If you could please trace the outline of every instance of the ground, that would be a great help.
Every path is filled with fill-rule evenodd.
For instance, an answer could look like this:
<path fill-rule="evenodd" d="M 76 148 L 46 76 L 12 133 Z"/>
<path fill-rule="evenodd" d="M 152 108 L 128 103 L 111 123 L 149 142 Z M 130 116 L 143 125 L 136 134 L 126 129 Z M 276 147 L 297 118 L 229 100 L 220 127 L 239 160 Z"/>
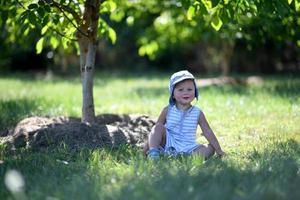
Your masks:
<path fill-rule="evenodd" d="M 96 148 L 107 147 L 112 148 L 117 147 L 123 144 L 127 144 L 142 147 L 144 142 L 154 123 L 154 119 L 145 115 L 127 115 L 103 114 L 96 117 L 96 123 L 91 125 L 83 123 L 81 123 L 79 118 L 57 117 L 32 117 L 24 119 L 17 124 L 14 128 L 4 131 L 0 133 L 0 143 L 5 143 L 8 148 L 13 149 L 22 147 L 33 148 L 40 148 L 60 145 L 65 144 L 71 149 L 90 148 Z"/>
<path fill-rule="evenodd" d="M 65 143 L 69 148 L 76 149 L 87 147 L 88 148 L 94 148 L 107 147 L 111 148 L 126 144 L 142 147 L 149 133 L 155 122 L 154 118 L 144 115 L 129 115 L 103 114 L 96 117 L 96 123 L 91 125 L 83 123 L 81 123 L 79 118 L 59 117 L 32 117 L 24 119 L 17 124 L 14 128 L 0 132 L 0 144 L 6 144 L 7 148 L 14 149 L 24 147 L 30 148 L 34 147 L 41 148 L 39 147 L 57 146 Z M 263 80 L 259 77 L 251 76 L 245 79 L 241 79 L 223 76 L 225 77 L 202 79 L 198 81 L 198 86 L 203 87 L 213 85 L 220 85 L 229 84 L 233 85 L 238 84 L 261 84 Z"/>

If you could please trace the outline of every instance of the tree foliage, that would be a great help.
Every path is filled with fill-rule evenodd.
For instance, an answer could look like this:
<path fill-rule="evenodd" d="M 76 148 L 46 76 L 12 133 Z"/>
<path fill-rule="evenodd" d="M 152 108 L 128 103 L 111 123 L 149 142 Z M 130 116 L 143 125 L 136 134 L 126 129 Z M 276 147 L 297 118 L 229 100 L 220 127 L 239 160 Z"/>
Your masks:
<path fill-rule="evenodd" d="M 300 45 L 299 37 L 300 32 L 297 28 L 300 24 L 300 0 L 280 0 L 276 1 L 262 0 L 181 0 L 167 1 L 151 0 L 147 1 L 138 0 L 134 1 L 127 1 L 126 5 L 118 8 L 113 12 L 125 13 L 127 24 L 133 27 L 136 22 L 139 26 L 141 20 L 147 19 L 148 24 L 144 24 L 143 31 L 139 32 L 139 38 L 137 42 L 140 46 L 139 51 L 139 55 L 147 55 L 154 60 L 157 53 L 168 46 L 189 41 L 196 41 L 200 39 L 204 41 L 209 41 L 222 40 L 229 44 L 233 44 L 234 40 L 244 38 L 249 44 L 250 49 L 252 44 L 263 43 L 269 38 L 280 43 L 287 41 Z"/>
<path fill-rule="evenodd" d="M 12 42 L 16 41 L 18 36 L 26 38 L 30 32 L 39 32 L 36 44 L 36 53 L 41 53 L 44 46 L 49 45 L 55 50 L 60 44 L 65 49 L 73 49 L 70 47 L 76 47 L 80 56 L 80 67 L 82 83 L 83 102 L 82 111 L 82 122 L 93 123 L 95 118 L 93 95 L 93 79 L 95 59 L 96 52 L 99 36 L 107 35 L 113 43 L 116 41 L 116 33 L 100 15 L 107 13 L 111 13 L 116 7 L 114 0 L 108 0 L 103 3 L 99 0 L 36 0 L 32 1 L 26 0 L 17 0 L 15 1 L 1 1 L 1 8 L 4 8 L 1 18 L 1 26 L 14 37 L 7 39 Z"/>
<path fill-rule="evenodd" d="M 77 1 L 67 0 L 32 0 L 34 1 L 26 0 L 10 0 L 6 1 L 1 1 L 1 17 L 0 22 L 1 26 L 5 27 L 5 31 L 9 33 L 8 42 L 16 42 L 17 40 L 24 39 L 22 44 L 26 43 L 26 37 L 32 33 L 38 34 L 36 40 L 36 52 L 41 53 L 42 49 L 47 45 L 54 49 L 58 48 L 60 46 L 67 50 L 70 50 L 75 47 L 79 50 L 76 33 L 80 32 L 84 34 L 80 29 L 80 26 L 83 22 L 82 16 L 83 14 L 85 1 L 81 0 Z M 116 33 L 104 19 L 100 17 L 98 27 L 98 36 L 107 36 L 113 44 L 116 40 Z M 104 14 L 112 12 L 116 8 L 116 4 L 112 0 L 108 0 L 101 4 L 100 13 Z"/>
<path fill-rule="evenodd" d="M 169 1 L 151 0 L 144 1 L 140 0 L 131 1 L 123 0 L 107 0 L 101 3 L 100 15 L 109 15 L 109 20 L 99 17 L 98 32 L 98 36 L 108 36 L 113 44 L 116 42 L 117 34 L 110 25 L 110 21 L 120 22 L 121 20 L 125 20 L 129 26 L 134 27 L 137 31 L 137 43 L 139 46 L 139 55 L 147 55 L 153 59 L 159 51 L 173 44 L 199 40 L 200 39 L 213 41 L 217 38 L 225 39 L 230 44 L 237 38 L 242 38 L 248 41 L 251 47 L 251 43 L 259 41 L 263 44 L 268 36 L 278 42 L 287 41 L 300 45 L 300 41 L 298 36 L 300 31 L 296 28 L 300 25 L 300 0 L 280 0 L 276 1 L 262 0 L 173 0 Z M 45 45 L 49 45 L 54 49 L 62 45 L 67 51 L 78 46 L 76 35 L 79 30 L 84 6 L 84 0 L 32 0 L 12 0 L 4 1 L 1 1 L 1 16 L 0 23 L 3 30 L 5 28 L 8 33 L 7 40 L 11 42 L 24 39 L 33 32 L 38 33 L 36 47 L 39 54 Z"/>
<path fill-rule="evenodd" d="M 155 59 L 160 51 L 177 44 L 196 41 L 206 41 L 220 43 L 225 57 L 229 57 L 236 40 L 242 38 L 248 43 L 250 49 L 254 44 L 263 43 L 270 39 L 279 43 L 290 42 L 300 46 L 300 29 L 296 27 L 300 26 L 300 0 L 279 0 L 275 1 L 265 0 L 170 0 L 166 1 L 156 0 L 108 0 L 104 1 L 94 0 L 0 0 L 0 6 L 1 10 L 0 25 L 2 32 L 1 36 L 2 42 L 7 46 L 16 42 L 21 42 L 24 46 L 28 45 L 28 38 L 33 38 L 36 43 L 36 52 L 40 54 L 45 46 L 55 49 L 61 46 L 67 50 L 77 49 L 80 56 L 80 66 L 83 88 L 83 121 L 92 122 L 94 117 L 93 89 L 93 75 L 96 50 L 99 38 L 106 36 L 115 44 L 118 35 L 111 26 L 112 21 L 119 22 L 126 22 L 128 26 L 134 29 L 134 38 L 139 48 L 138 53 L 142 56 L 147 55 L 151 59 Z M 224 70 L 228 64 L 224 62 Z"/>

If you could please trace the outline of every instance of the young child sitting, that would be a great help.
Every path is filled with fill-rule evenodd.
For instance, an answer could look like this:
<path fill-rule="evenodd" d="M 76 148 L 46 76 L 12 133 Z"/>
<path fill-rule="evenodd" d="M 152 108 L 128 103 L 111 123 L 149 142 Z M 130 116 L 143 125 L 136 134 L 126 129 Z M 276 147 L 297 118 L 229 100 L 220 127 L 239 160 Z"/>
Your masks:
<path fill-rule="evenodd" d="M 216 152 L 220 156 L 226 155 L 222 149 L 214 133 L 208 123 L 202 110 L 196 106 L 192 105 L 192 102 L 195 98 L 198 99 L 198 91 L 195 78 L 190 72 L 184 70 L 175 73 L 171 76 L 169 86 L 170 97 L 169 100 L 169 105 L 164 108 L 159 116 L 157 121 L 150 134 L 144 150 L 149 159 L 158 159 L 162 153 L 163 154 L 174 156 L 185 154 L 183 155 L 199 154 L 203 155 L 206 159 L 212 156 Z M 203 134 L 210 144 L 207 145 L 196 143 L 196 131 L 199 123 Z"/>

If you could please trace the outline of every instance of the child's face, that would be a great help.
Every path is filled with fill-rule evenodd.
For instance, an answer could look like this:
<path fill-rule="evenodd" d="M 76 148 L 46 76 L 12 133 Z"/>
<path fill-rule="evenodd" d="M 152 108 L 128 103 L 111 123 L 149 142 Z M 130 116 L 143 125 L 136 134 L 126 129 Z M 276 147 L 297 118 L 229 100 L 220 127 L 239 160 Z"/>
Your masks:
<path fill-rule="evenodd" d="M 190 104 L 194 99 L 195 97 L 195 88 L 193 80 L 185 80 L 181 82 L 177 83 L 174 89 L 173 96 L 176 101 L 177 104 L 186 105 Z"/>

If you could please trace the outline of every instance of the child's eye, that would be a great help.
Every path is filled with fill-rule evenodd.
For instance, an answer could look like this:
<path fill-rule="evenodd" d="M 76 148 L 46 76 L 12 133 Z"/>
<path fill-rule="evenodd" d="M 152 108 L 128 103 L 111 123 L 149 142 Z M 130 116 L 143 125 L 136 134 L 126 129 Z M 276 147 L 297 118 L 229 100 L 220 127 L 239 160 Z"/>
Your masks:
<path fill-rule="evenodd" d="M 184 90 L 181 88 L 179 88 L 178 91 L 180 91 L 180 92 Z"/>
<path fill-rule="evenodd" d="M 186 89 L 189 91 L 190 91 L 194 90 L 191 88 Z"/>

